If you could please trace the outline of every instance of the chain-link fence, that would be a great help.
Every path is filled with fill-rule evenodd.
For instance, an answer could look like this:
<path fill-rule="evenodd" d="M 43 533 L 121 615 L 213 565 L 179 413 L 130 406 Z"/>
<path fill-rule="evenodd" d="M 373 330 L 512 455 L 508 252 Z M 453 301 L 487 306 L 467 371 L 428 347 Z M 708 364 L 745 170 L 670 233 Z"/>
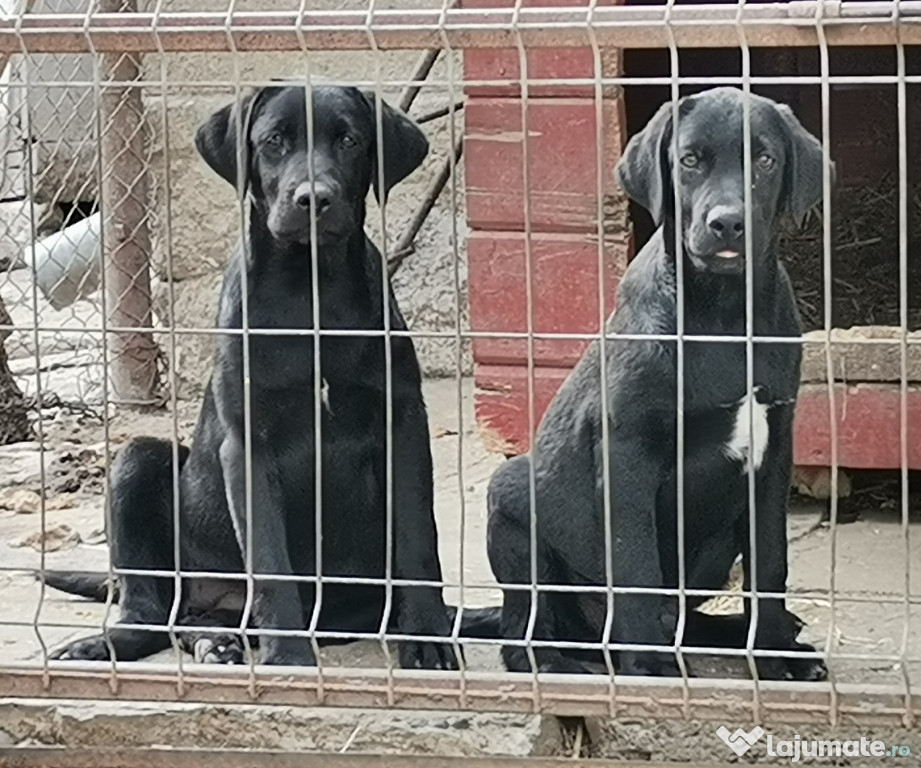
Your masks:
<path fill-rule="evenodd" d="M 11 0 L 0 15 L 2 150 L 0 314 L 0 548 L 0 765 L 191 765 L 216 757 L 231 764 L 366 765 L 376 760 L 551 764 L 570 758 L 715 764 L 738 758 L 784 762 L 797 755 L 861 766 L 886 755 L 915 765 L 921 665 L 917 473 L 920 467 L 917 248 L 918 2 L 816 2 L 711 4 L 351 3 Z"/>

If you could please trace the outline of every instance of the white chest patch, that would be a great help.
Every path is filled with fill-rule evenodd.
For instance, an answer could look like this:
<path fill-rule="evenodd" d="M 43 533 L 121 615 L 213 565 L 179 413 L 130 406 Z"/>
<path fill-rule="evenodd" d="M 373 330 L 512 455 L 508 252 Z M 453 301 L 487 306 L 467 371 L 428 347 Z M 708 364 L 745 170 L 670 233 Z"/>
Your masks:
<path fill-rule="evenodd" d="M 321 401 L 326 410 L 332 415 L 329 398 L 329 385 L 326 379 L 324 377 L 322 380 L 321 393 Z"/>
<path fill-rule="evenodd" d="M 755 471 L 760 469 L 769 442 L 768 405 L 757 402 L 754 396 L 747 396 L 738 403 L 729 440 L 724 447 L 724 451 L 728 458 L 741 462 L 744 471 L 748 471 L 750 460 Z"/>

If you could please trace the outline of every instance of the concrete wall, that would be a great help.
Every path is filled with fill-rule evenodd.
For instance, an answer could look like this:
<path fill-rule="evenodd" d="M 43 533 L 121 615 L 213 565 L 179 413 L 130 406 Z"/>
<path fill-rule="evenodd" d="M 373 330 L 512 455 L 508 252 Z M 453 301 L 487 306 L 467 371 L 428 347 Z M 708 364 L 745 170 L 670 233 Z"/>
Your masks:
<path fill-rule="evenodd" d="M 246 54 L 188 54 L 148 55 L 143 59 L 144 99 L 152 176 L 153 269 L 155 277 L 155 309 L 162 325 L 169 319 L 168 303 L 172 297 L 177 328 L 213 328 L 222 269 L 239 235 L 240 211 L 234 190 L 207 168 L 194 149 L 193 134 L 212 112 L 234 99 L 234 82 L 265 81 L 280 77 L 312 77 L 352 84 L 380 79 L 384 96 L 394 104 L 401 90 L 400 81 L 410 78 L 419 56 L 417 51 L 380 53 Z M 33 190 L 43 201 L 93 199 L 97 183 L 94 132 L 95 98 L 86 81 L 92 80 L 93 60 L 87 55 L 69 55 L 32 61 L 29 76 L 32 125 L 40 130 L 40 145 L 34 153 Z M 455 331 L 458 307 L 466 323 L 466 242 L 463 174 L 456 179 L 457 207 L 452 213 L 449 184 L 417 238 L 417 252 L 405 261 L 394 281 L 403 312 L 413 331 Z M 391 193 L 387 208 L 388 243 L 392 247 L 413 215 L 452 144 L 447 117 L 425 125 L 432 149 L 425 164 Z M 208 378 L 213 336 L 177 334 L 176 368 L 182 397 L 196 397 Z M 418 339 L 417 348 L 427 376 L 453 375 L 457 364 L 457 345 L 453 339 Z M 448 64 L 443 56 L 429 77 L 436 84 L 421 91 L 410 113 L 420 115 L 461 98 L 459 81 L 453 96 L 447 90 Z M 163 10 L 213 11 L 226 9 L 229 0 L 166 0 Z M 235 4 L 238 10 L 291 10 L 291 0 L 249 0 Z M 309 5 L 313 10 L 368 7 L 366 0 L 316 0 Z M 370 196 L 367 230 L 381 244 L 381 211 Z M 67 10 L 83 8 L 86 0 L 41 0 L 46 3 L 67 3 Z M 84 85 L 42 87 L 42 81 L 70 79 Z M 455 249 L 459 261 L 460 294 L 455 296 Z M 471 371 L 469 350 L 464 350 L 461 370 Z M 460 58 L 455 56 L 455 77 L 461 78 Z M 440 7 L 441 0 L 421 0 L 422 4 Z M 462 114 L 457 114 L 456 131 L 462 131 Z M 459 242 L 452 241 L 455 220 Z"/>
<path fill-rule="evenodd" d="M 13 57 L 7 75 L 14 86 L 0 91 L 0 144 L 6 151 L 3 173 L 4 197 L 30 193 L 35 202 L 43 204 L 58 201 L 93 200 L 97 186 L 94 170 L 96 159 L 96 115 L 92 83 L 95 70 L 93 56 L 68 54 L 35 54 Z M 31 5 L 31 13 L 85 13 L 88 0 L 35 0 Z M 23 160 L 18 150 L 27 133 L 31 136 L 32 165 L 32 180 L 27 180 Z M 19 0 L 3 0 L 0 9 L 11 12 L 20 6 Z"/>
<path fill-rule="evenodd" d="M 232 101 L 235 78 L 253 81 L 282 77 L 304 77 L 309 69 L 312 77 L 355 83 L 375 80 L 379 68 L 384 97 L 394 104 L 401 89 L 399 81 L 411 77 L 419 52 L 386 52 L 379 55 L 348 53 L 309 54 L 244 54 L 237 57 L 227 54 L 169 54 L 163 63 L 158 56 L 147 56 L 143 62 L 147 81 L 161 81 L 161 65 L 165 66 L 167 88 L 145 89 L 145 104 L 153 137 L 154 204 L 158 222 L 154 235 L 154 264 L 160 281 L 155 298 L 159 316 L 165 320 L 171 286 L 177 328 L 213 328 L 221 270 L 239 234 L 240 211 L 234 190 L 206 167 L 193 148 L 194 131 L 214 110 Z M 412 330 L 419 331 L 454 331 L 458 303 L 466 319 L 466 240 L 462 174 L 459 174 L 457 208 L 452 215 L 449 183 L 417 238 L 417 252 L 407 259 L 394 279 L 398 298 Z M 387 208 L 388 242 L 391 248 L 415 212 L 440 164 L 452 149 L 447 117 L 425 125 L 431 144 L 430 156 L 421 168 L 392 192 Z M 211 338 L 177 334 L 177 367 L 183 396 L 194 396 L 207 379 L 210 363 Z M 426 375 L 452 375 L 456 368 L 457 346 L 453 339 L 419 339 L 417 345 Z M 443 85 L 424 88 L 410 112 L 419 115 L 448 104 L 451 98 L 446 86 L 448 65 L 442 56 L 429 78 Z M 226 0 L 186 0 L 168 4 L 173 10 L 213 10 L 226 7 Z M 370 197 L 367 229 L 376 242 L 381 243 L 381 211 Z M 366 0 L 321 0 L 310 8 L 366 7 Z M 452 220 L 457 221 L 460 293 L 456 298 Z M 291 8 L 289 0 L 246 3 L 246 10 Z M 463 371 L 470 372 L 469 351 L 463 351 Z M 167 200 L 170 207 L 170 237 L 165 226 Z M 455 59 L 455 77 L 461 78 L 460 61 Z M 457 115 L 456 131 L 462 130 L 462 115 Z M 164 106 L 168 119 L 168 136 L 164 130 Z M 453 98 L 460 99 L 460 83 Z M 429 5 L 440 6 L 440 2 L 426 0 Z"/>

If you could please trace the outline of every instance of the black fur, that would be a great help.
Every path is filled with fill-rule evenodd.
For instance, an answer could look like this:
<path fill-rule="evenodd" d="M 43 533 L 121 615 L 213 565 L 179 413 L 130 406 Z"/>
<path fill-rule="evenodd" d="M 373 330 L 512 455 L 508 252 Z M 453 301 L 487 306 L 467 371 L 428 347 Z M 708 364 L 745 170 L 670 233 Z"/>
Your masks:
<path fill-rule="evenodd" d="M 198 132 L 195 145 L 214 172 L 250 195 L 248 241 L 232 255 L 220 298 L 218 327 L 237 330 L 243 326 L 243 272 L 246 277 L 250 329 L 313 329 L 312 248 L 316 247 L 320 327 L 360 331 L 384 329 L 384 312 L 394 330 L 407 328 L 391 290 L 384 299 L 382 255 L 364 233 L 366 194 L 379 177 L 374 101 L 354 88 L 314 88 L 310 143 L 304 87 L 280 86 L 261 89 L 237 105 L 219 110 Z M 244 345 L 239 335 L 218 336 L 213 370 L 190 451 L 180 447 L 179 541 L 182 570 L 242 573 L 249 533 L 254 574 L 316 575 L 315 375 L 313 338 L 306 335 L 253 335 L 249 337 L 251 447 L 244 436 Z M 322 460 L 322 576 L 329 577 L 385 577 L 385 343 L 382 337 L 356 334 L 320 340 L 321 378 L 327 396 L 320 408 Z M 393 578 L 439 582 L 441 578 L 433 505 L 432 462 L 420 371 L 411 339 L 392 336 Z M 121 449 L 112 469 L 112 559 L 117 568 L 174 570 L 173 448 L 167 441 L 139 437 Z M 341 632 L 379 632 L 385 603 L 384 586 L 324 583 L 321 599 L 313 584 L 257 578 L 251 623 L 254 628 L 300 630 L 309 627 L 319 598 L 319 630 Z M 54 658 L 108 659 L 111 645 L 118 660 L 135 660 L 169 646 L 168 633 L 130 628 L 130 624 L 166 624 L 175 595 L 173 578 L 121 575 L 118 584 L 123 627 L 62 647 Z M 233 628 L 239 625 L 246 597 L 245 581 L 185 577 L 180 598 L 179 624 Z M 448 636 L 454 615 L 437 587 L 396 587 L 389 627 L 405 635 Z M 429 148 L 424 134 L 409 118 L 383 104 L 383 195 L 421 164 Z M 316 659 L 309 639 L 262 635 L 259 641 L 261 663 L 313 665 Z M 183 644 L 201 659 L 241 663 L 244 649 L 238 633 L 201 636 L 182 632 Z M 457 668 L 451 644 L 411 640 L 400 644 L 399 657 L 403 667 Z M 96 599 L 106 598 L 105 575 L 55 574 L 44 577 L 49 585 Z M 496 609 L 465 612 L 464 629 L 490 636 L 498 626 Z M 247 532 L 245 451 L 252 454 L 252 529 Z"/>
<path fill-rule="evenodd" d="M 753 276 L 754 336 L 800 337 L 801 329 L 790 282 L 774 248 L 775 225 L 782 215 L 799 217 L 822 200 L 822 149 L 783 105 L 752 96 L 752 253 L 744 253 L 743 94 L 736 88 L 719 88 L 680 100 L 676 138 L 671 103 L 663 106 L 643 131 L 629 142 L 616 173 L 627 194 L 647 207 L 661 227 L 628 268 L 619 289 L 617 309 L 606 324 L 609 334 L 662 335 L 677 333 L 676 224 L 673 173 L 680 175 L 685 334 L 744 337 L 746 327 L 745 266 L 748 261 Z M 613 585 L 620 587 L 674 588 L 678 586 L 677 498 L 677 349 L 674 341 L 610 339 L 606 347 L 606 390 L 601 391 L 601 345 L 594 342 L 553 400 L 539 428 L 532 453 L 509 461 L 494 476 L 489 487 L 489 558 L 496 577 L 503 584 L 531 583 L 529 477 L 532 462 L 536 482 L 537 565 L 540 584 L 606 584 L 602 398 L 607 402 Z M 757 585 L 759 592 L 785 593 L 787 585 L 786 513 L 792 463 L 792 422 L 800 378 L 801 345 L 754 342 L 754 409 L 768 441 L 749 437 L 748 419 L 733 439 L 741 402 L 746 395 L 746 348 L 743 342 L 684 342 L 684 500 L 686 585 L 693 589 L 722 589 L 736 557 L 743 556 L 746 589 L 750 588 L 748 476 L 743 464 L 755 454 Z M 532 637 L 549 641 L 612 642 L 671 646 L 675 642 L 677 598 L 633 593 L 615 594 L 610 636 L 603 637 L 607 614 L 605 596 L 547 592 L 538 598 Z M 759 649 L 815 650 L 796 641 L 803 623 L 787 609 L 782 598 L 761 598 L 754 645 Z M 745 646 L 751 606 L 747 600 L 745 615 L 710 617 L 691 609 L 681 642 L 698 646 Z M 666 651 L 624 651 L 614 656 L 622 674 L 677 674 L 674 656 Z M 531 615 L 531 593 L 505 590 L 501 632 L 508 640 L 525 638 Z M 792 657 L 759 660 L 760 677 L 816 679 L 826 675 L 822 662 Z M 541 671 L 584 672 L 587 654 L 539 647 L 535 656 Z M 502 655 L 509 670 L 531 670 L 523 648 L 508 645 Z M 688 597 L 690 609 L 704 601 Z"/>

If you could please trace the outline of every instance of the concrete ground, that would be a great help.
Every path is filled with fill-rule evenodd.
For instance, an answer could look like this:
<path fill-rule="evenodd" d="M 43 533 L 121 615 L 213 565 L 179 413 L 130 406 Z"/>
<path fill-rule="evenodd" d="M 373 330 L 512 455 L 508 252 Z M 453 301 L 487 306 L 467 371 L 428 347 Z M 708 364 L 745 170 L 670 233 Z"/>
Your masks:
<path fill-rule="evenodd" d="M 463 421 L 458 420 L 458 386 L 452 381 L 427 382 L 426 389 L 431 416 L 432 448 L 436 465 L 436 495 L 441 555 L 446 580 L 458 585 L 462 573 L 465 584 L 464 605 L 494 604 L 499 598 L 485 557 L 485 490 L 490 475 L 503 459 L 486 453 L 477 439 L 472 416 L 472 391 L 469 381 L 462 381 Z M 41 553 L 23 542 L 38 541 L 42 525 L 39 514 L 0 510 L 0 546 L 4 546 L 0 576 L 0 643 L 5 649 L 5 658 L 15 662 L 41 659 L 41 640 L 52 646 L 98 628 L 106 608 L 49 590 L 44 593 L 26 570 L 41 567 Z M 103 495 L 79 491 L 74 494 L 58 494 L 50 498 L 68 497 L 65 509 L 46 510 L 45 529 L 52 532 L 51 547 L 61 547 L 44 555 L 45 568 L 74 568 L 104 571 L 108 566 L 107 548 L 101 534 L 104 523 Z M 14 462 L 21 486 L 39 490 L 39 452 L 36 446 L 22 445 L 0 451 L 0 463 Z M 369 643 L 333 651 L 348 666 L 373 665 L 381 661 L 376 645 Z M 168 435 L 173 424 L 170 415 L 130 417 L 137 434 Z M 63 447 L 70 455 L 84 453 L 90 466 L 103 462 L 105 444 L 101 441 Z M 124 436 L 122 419 L 116 416 L 109 429 L 120 443 Z M 60 451 L 51 450 L 44 453 L 46 467 L 58 467 Z M 481 659 L 485 668 L 499 664 L 495 653 Z M 182 414 L 181 431 L 188 432 L 193 422 Z M 449 601 L 459 600 L 459 589 L 455 587 L 447 591 Z M 37 631 L 33 626 L 40 600 Z M 171 651 L 160 655 L 166 663 Z"/>

